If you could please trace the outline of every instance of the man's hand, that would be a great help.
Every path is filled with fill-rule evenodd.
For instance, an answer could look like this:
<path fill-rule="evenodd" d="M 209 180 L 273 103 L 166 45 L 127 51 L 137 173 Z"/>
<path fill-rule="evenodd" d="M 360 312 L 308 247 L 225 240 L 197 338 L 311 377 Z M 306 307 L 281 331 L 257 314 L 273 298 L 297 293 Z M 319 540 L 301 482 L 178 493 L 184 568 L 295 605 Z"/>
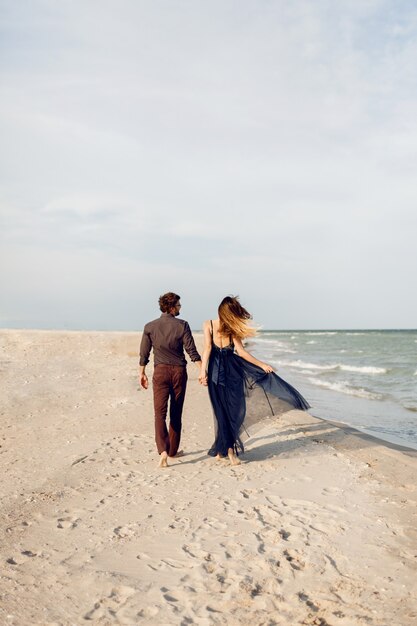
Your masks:
<path fill-rule="evenodd" d="M 199 383 L 203 385 L 204 386 L 208 386 L 208 378 L 206 374 L 200 374 L 199 378 L 198 376 Z"/>
<path fill-rule="evenodd" d="M 146 374 L 145 373 L 141 373 L 139 377 L 140 384 L 144 389 L 148 389 L 148 378 Z"/>

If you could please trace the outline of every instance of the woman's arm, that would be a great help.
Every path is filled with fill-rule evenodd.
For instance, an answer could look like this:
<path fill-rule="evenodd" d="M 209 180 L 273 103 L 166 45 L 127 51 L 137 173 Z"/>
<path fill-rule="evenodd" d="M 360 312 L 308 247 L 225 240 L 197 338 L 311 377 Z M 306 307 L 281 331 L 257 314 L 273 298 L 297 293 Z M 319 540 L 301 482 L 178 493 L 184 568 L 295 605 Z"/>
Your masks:
<path fill-rule="evenodd" d="M 249 362 L 263 369 L 266 373 L 270 373 L 274 371 L 271 366 L 257 359 L 244 349 L 241 339 L 233 337 L 234 346 L 238 355 L 239 356 Z"/>
<path fill-rule="evenodd" d="M 207 385 L 207 368 L 210 355 L 212 347 L 212 338 L 210 330 L 210 321 L 205 321 L 203 325 L 204 341 L 204 348 L 202 357 L 202 361 L 201 372 L 199 378 L 200 383 Z"/>

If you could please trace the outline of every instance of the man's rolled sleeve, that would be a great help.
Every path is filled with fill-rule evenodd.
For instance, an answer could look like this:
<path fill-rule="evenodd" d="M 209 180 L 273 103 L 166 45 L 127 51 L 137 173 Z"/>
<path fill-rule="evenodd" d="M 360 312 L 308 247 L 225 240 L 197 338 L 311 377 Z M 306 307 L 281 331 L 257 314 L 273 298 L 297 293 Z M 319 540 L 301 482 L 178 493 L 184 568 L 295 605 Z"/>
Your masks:
<path fill-rule="evenodd" d="M 193 362 L 201 361 L 201 357 L 197 351 L 193 337 L 188 323 L 186 321 L 184 328 L 183 345 L 191 360 Z"/>
<path fill-rule="evenodd" d="M 149 334 L 145 327 L 142 337 L 140 347 L 140 360 L 139 362 L 140 366 L 145 366 L 149 363 L 149 359 L 150 353 L 152 346 L 152 342 Z"/>

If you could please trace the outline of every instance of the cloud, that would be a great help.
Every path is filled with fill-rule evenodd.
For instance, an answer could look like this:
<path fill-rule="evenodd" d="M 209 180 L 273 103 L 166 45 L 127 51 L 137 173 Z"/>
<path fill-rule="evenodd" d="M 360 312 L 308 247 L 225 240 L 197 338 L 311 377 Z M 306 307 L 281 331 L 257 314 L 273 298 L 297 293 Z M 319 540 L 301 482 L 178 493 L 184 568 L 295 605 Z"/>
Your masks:
<path fill-rule="evenodd" d="M 9 309 L 18 319 L 25 304 L 24 290 L 16 288 L 22 271 L 18 255 L 39 260 L 37 291 L 48 302 L 72 267 L 78 268 L 78 282 L 64 281 L 74 300 L 95 292 L 90 284 L 110 285 L 118 294 L 140 275 L 141 290 L 148 295 L 172 281 L 199 297 L 191 312 L 200 315 L 200 302 L 217 298 L 224 289 L 248 294 L 248 299 L 264 303 L 258 312 L 273 326 L 272 302 L 285 312 L 279 323 L 291 326 L 296 313 L 301 326 L 342 325 L 352 311 L 352 324 L 365 325 L 352 299 L 360 298 L 369 312 L 367 324 L 378 318 L 385 288 L 378 277 L 397 275 L 396 292 L 415 314 L 417 302 L 409 293 L 409 268 L 413 265 L 417 146 L 415 59 L 416 51 L 417 10 L 413 3 L 390 0 L 243 2 L 85 2 L 61 3 L 42 0 L 29 3 L 4 3 L 1 65 L 0 131 L 2 135 L 0 211 L 6 283 L 15 284 L 8 292 Z M 368 284 L 378 284 L 378 297 L 369 294 Z M 274 296 L 262 294 L 276 284 Z"/>

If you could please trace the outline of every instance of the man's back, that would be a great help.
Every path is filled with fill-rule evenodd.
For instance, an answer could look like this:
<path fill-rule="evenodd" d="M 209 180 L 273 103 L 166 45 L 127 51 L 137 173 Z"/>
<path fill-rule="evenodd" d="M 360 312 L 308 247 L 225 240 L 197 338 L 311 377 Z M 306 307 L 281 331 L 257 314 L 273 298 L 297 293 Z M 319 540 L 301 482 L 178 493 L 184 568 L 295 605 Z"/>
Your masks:
<path fill-rule="evenodd" d="M 187 362 L 184 353 L 185 348 L 192 361 L 200 361 L 200 356 L 196 349 L 189 325 L 185 320 L 181 320 L 169 313 L 163 313 L 160 317 L 146 324 L 143 333 L 140 350 L 140 365 L 146 365 L 149 361 L 149 356 L 151 348 L 153 348 L 154 354 L 154 365 L 166 364 L 167 365 L 179 365 L 185 367 Z"/>

